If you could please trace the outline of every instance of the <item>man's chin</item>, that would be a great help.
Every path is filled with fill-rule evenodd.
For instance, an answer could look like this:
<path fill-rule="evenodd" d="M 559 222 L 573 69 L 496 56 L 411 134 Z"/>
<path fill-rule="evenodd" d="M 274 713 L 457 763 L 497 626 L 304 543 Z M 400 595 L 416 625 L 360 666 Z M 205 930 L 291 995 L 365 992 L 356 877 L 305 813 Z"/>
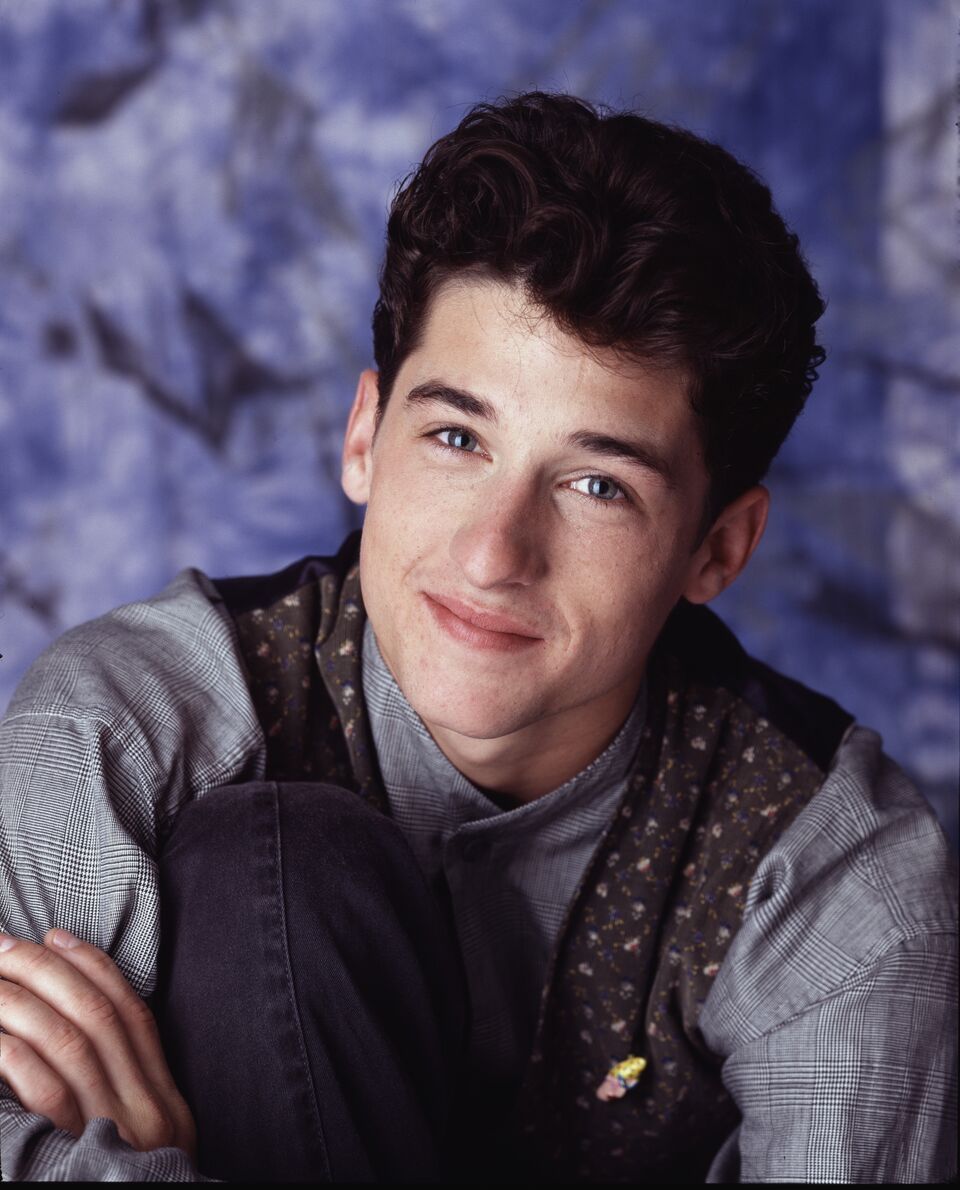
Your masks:
<path fill-rule="evenodd" d="M 381 645 L 381 652 L 405 698 L 436 739 L 437 731 L 453 733 L 474 740 L 495 740 L 511 735 L 550 714 L 551 710 L 543 697 L 543 683 L 538 683 L 528 664 L 524 669 L 518 667 L 508 678 L 500 668 L 492 671 L 483 665 L 469 665 L 466 657 L 462 664 L 452 665 L 447 658 L 425 659 L 423 654 L 411 656 L 409 649 L 400 653 L 395 670 Z"/>
<path fill-rule="evenodd" d="M 498 740 L 514 734 L 542 717 L 542 711 L 538 709 L 525 709 L 518 706 L 504 707 L 502 698 L 488 702 L 484 700 L 474 700 L 466 706 L 462 700 L 459 705 L 451 700 L 438 700 L 432 696 L 420 701 L 407 698 L 434 737 L 445 734 L 476 740 Z"/>

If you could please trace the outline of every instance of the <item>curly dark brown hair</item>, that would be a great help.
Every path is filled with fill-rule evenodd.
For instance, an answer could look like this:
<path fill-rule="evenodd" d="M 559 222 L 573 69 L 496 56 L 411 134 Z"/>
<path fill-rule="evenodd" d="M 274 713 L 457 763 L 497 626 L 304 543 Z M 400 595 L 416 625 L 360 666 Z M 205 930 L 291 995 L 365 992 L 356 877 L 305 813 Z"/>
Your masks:
<path fill-rule="evenodd" d="M 573 96 L 530 92 L 494 104 L 480 103 L 429 149 L 420 167 L 403 182 L 392 204 L 373 328 L 382 415 L 403 360 L 418 346 L 430 298 L 442 283 L 465 270 L 515 283 L 564 330 L 592 348 L 613 348 L 626 359 L 686 370 L 692 406 L 700 419 L 711 490 L 706 525 L 727 503 L 762 479 L 804 404 L 826 354 L 816 341 L 814 326 L 825 307 L 793 235 L 773 207 L 769 190 L 751 170 L 722 148 L 686 131 L 632 113 L 599 109 Z"/>

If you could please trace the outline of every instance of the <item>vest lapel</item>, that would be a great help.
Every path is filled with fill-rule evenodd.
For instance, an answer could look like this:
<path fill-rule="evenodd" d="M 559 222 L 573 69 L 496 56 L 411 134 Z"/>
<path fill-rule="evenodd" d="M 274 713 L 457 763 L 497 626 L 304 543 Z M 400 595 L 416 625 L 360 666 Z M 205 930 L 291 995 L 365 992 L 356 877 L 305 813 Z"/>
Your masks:
<path fill-rule="evenodd" d="M 350 757 L 356 787 L 363 797 L 381 811 L 389 814 L 389 806 L 383 785 L 363 695 L 361 650 L 365 616 L 357 560 L 343 573 L 328 573 L 320 581 L 320 625 L 314 647 L 318 667 L 327 691 L 336 710 Z"/>

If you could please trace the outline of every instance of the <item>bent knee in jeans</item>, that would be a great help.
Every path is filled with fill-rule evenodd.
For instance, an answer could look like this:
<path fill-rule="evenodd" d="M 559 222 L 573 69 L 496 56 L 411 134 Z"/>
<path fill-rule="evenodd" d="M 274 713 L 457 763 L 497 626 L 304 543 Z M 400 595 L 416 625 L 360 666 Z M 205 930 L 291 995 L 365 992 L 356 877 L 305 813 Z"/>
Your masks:
<path fill-rule="evenodd" d="M 463 1044 L 464 979 L 448 921 L 436 903 L 398 826 L 351 791 L 330 784 L 263 782 L 221 787 L 184 807 L 160 854 L 161 951 L 155 1007 L 174 1076 L 197 1119 L 202 1173 L 251 1181 L 250 1170 L 284 1180 L 368 1180 L 385 1176 L 431 1177 Z"/>

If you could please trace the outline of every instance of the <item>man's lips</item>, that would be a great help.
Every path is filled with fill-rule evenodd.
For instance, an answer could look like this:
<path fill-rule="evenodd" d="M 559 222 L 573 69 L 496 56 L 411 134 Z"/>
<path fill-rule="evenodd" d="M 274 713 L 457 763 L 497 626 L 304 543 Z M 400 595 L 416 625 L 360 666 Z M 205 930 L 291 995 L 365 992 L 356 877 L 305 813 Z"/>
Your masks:
<path fill-rule="evenodd" d="M 476 647 L 510 651 L 526 648 L 542 641 L 542 637 L 530 626 L 512 617 L 501 614 L 477 609 L 452 596 L 422 592 L 435 621 L 450 635 L 462 642 Z"/>
<path fill-rule="evenodd" d="M 476 627 L 490 631 L 540 639 L 539 633 L 519 620 L 509 616 L 477 609 L 452 596 L 425 592 L 434 601 L 441 604 L 460 619 Z"/>

